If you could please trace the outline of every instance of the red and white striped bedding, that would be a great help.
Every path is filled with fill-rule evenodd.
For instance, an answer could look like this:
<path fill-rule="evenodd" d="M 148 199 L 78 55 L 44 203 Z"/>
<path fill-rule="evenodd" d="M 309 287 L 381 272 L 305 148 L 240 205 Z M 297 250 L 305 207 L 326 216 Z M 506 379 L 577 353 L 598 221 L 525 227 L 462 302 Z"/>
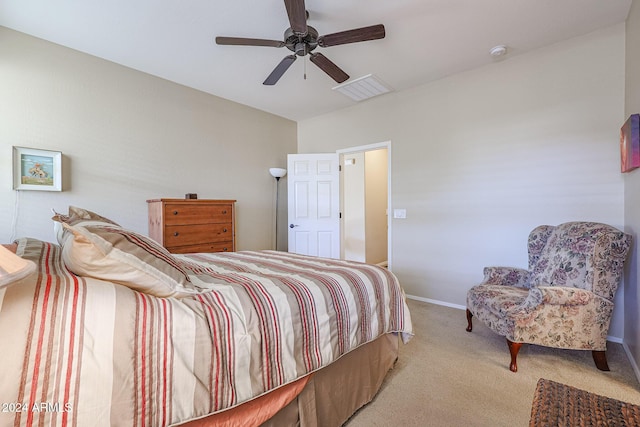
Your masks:
<path fill-rule="evenodd" d="M 37 263 L 39 273 L 0 290 L 0 335 L 2 339 L 0 369 L 0 426 L 42 425 L 73 426 L 98 425 L 165 426 L 193 419 L 241 404 L 325 366 L 351 350 L 388 332 L 400 332 L 406 341 L 412 333 L 410 315 L 397 280 L 388 270 L 370 265 L 269 251 L 176 256 L 202 293 L 182 299 L 153 297 L 110 282 L 75 276 L 62 263 L 59 246 L 32 239 L 20 239 L 16 253 Z"/>

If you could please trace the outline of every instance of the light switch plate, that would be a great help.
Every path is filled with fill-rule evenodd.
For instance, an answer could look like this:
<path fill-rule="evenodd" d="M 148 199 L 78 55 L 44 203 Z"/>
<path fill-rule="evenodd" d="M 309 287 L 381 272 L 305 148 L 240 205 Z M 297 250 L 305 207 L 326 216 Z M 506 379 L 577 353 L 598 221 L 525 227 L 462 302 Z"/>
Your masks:
<path fill-rule="evenodd" d="M 406 209 L 394 209 L 393 212 L 393 217 L 397 219 L 406 219 Z"/>

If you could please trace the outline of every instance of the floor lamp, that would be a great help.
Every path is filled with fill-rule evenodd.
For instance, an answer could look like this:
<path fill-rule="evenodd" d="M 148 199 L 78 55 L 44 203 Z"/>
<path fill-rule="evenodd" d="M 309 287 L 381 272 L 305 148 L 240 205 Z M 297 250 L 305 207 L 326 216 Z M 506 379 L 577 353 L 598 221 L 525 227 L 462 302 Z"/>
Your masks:
<path fill-rule="evenodd" d="M 275 234 L 276 240 L 275 249 L 278 250 L 278 223 L 279 191 L 279 180 L 287 174 L 287 170 L 282 168 L 270 168 L 269 171 L 272 176 L 276 179 L 276 198 L 275 223 L 276 221 L 275 228 Z"/>

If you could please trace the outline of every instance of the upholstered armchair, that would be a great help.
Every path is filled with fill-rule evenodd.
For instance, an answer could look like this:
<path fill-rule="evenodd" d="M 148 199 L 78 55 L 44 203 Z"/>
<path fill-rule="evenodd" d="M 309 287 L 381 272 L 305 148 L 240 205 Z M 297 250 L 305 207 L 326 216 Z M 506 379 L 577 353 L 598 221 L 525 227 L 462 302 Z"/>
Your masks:
<path fill-rule="evenodd" d="M 472 316 L 476 317 L 496 333 L 506 337 L 511 356 L 510 371 L 517 372 L 517 354 L 523 343 L 568 349 L 591 350 L 597 369 L 609 371 L 606 356 L 606 340 L 614 305 L 613 298 L 623 273 L 623 267 L 631 241 L 630 236 L 611 226 L 592 222 L 570 222 L 555 226 L 541 225 L 530 233 L 528 241 L 529 268 L 491 267 L 484 268 L 484 282 L 469 289 L 467 296 L 467 331 L 472 332 Z"/>

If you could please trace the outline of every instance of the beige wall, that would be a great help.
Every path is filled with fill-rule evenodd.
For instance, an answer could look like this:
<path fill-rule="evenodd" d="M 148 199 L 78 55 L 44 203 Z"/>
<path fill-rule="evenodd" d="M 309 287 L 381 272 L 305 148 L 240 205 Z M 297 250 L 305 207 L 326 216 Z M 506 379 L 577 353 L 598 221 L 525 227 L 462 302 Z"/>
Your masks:
<path fill-rule="evenodd" d="M 343 155 L 342 164 L 342 203 L 341 208 L 343 221 L 341 222 L 342 230 L 342 245 L 341 250 L 343 259 L 377 264 L 387 260 L 387 217 L 386 213 L 388 201 L 387 187 L 388 183 L 388 164 L 387 149 L 376 149 L 374 150 L 356 152 Z"/>
<path fill-rule="evenodd" d="M 182 197 L 188 192 L 197 193 L 200 198 L 237 198 L 237 248 L 242 249 L 274 248 L 274 216 L 275 182 L 268 172 L 269 167 L 286 167 L 286 154 L 296 151 L 296 126 L 294 122 L 182 86 L 4 28 L 0 27 L 0 171 L 0 242 L 7 242 L 12 237 L 30 236 L 46 240 L 53 239 L 50 207 L 65 212 L 69 203 L 97 211 L 127 227 L 147 234 L 147 198 Z M 11 149 L 13 145 L 62 151 L 64 156 L 64 192 L 56 193 L 12 190 L 11 165 Z M 281 199 L 286 205 L 286 183 L 281 183 Z M 16 208 L 18 213 L 16 223 L 12 225 Z M 287 219 L 282 215 L 282 229 Z"/>
<path fill-rule="evenodd" d="M 634 236 L 634 243 L 630 261 L 625 278 L 625 313 L 624 342 L 635 363 L 636 376 L 640 377 L 640 371 L 638 367 L 640 363 L 640 294 L 638 290 L 638 267 L 640 263 L 640 253 L 638 249 L 638 239 L 640 235 L 640 168 L 625 174 L 625 230 Z M 625 115 L 621 119 L 621 123 L 631 114 L 640 113 L 640 52 L 637 47 L 640 40 L 640 3 L 633 1 L 626 25 L 626 82 Z"/>
<path fill-rule="evenodd" d="M 621 24 L 410 90 L 389 94 L 338 112 L 298 122 L 298 150 L 302 153 L 325 152 L 391 140 L 392 176 L 392 208 L 406 208 L 407 219 L 392 219 L 392 267 L 409 295 L 464 307 L 467 290 L 482 279 L 483 267 L 489 265 L 527 266 L 526 242 L 529 231 L 539 224 L 554 224 L 574 220 L 595 220 L 623 228 L 623 178 L 619 171 L 618 140 L 624 102 L 624 25 Z M 622 293 L 618 293 L 618 303 L 610 335 L 622 338 Z"/>
<path fill-rule="evenodd" d="M 387 243 L 388 237 L 388 220 L 386 211 L 388 206 L 388 162 L 387 149 L 378 149 L 364 152 L 365 160 L 365 207 L 366 217 L 365 221 L 366 249 L 366 262 L 375 264 L 387 261 L 388 253 L 388 247 Z"/>
<path fill-rule="evenodd" d="M 358 153 L 345 154 L 342 163 L 342 193 L 343 197 L 342 202 L 343 219 L 342 224 L 342 235 L 341 258 L 354 261 L 366 262 L 366 202 L 365 191 L 366 187 L 365 180 L 365 156 L 363 152 L 356 152 Z"/>

